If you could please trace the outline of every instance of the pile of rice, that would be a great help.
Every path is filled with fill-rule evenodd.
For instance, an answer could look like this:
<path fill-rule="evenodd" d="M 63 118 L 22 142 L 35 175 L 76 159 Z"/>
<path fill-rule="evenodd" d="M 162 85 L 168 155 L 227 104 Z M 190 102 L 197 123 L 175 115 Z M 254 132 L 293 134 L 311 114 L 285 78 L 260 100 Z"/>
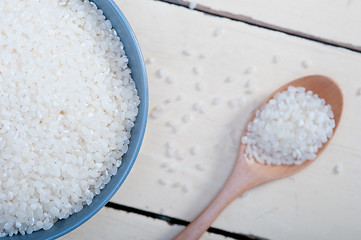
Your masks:
<path fill-rule="evenodd" d="M 119 38 L 109 22 L 95 5 L 86 0 L 0 0 L 0 7 L 0 136 L 0 236 L 31 233 L 40 229 L 49 230 L 58 219 L 64 219 L 81 210 L 84 204 L 90 204 L 92 200 L 117 172 L 123 154 L 127 151 L 131 131 L 138 112 L 139 99 L 135 85 L 130 75 L 131 71 L 127 66 L 128 61 Z"/>
<path fill-rule="evenodd" d="M 277 94 L 267 103 L 262 106 L 256 113 L 254 120 L 248 126 L 248 134 L 242 138 L 242 143 L 247 144 L 245 152 L 251 160 L 253 158 L 258 162 L 262 164 L 287 165 L 300 164 L 307 160 L 312 160 L 315 158 L 319 148 L 332 136 L 335 125 L 334 116 L 330 105 L 326 105 L 324 99 L 321 99 L 311 91 L 307 91 L 300 87 L 296 88 L 291 86 L 286 90 Z"/>

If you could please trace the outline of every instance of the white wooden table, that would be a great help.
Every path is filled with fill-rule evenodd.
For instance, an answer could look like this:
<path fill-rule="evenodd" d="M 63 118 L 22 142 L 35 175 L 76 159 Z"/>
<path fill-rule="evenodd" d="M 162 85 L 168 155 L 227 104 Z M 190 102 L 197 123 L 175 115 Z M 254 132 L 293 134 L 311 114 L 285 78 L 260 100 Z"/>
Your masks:
<path fill-rule="evenodd" d="M 205 207 L 221 188 L 231 170 L 236 157 L 240 133 L 254 106 L 280 85 L 299 77 L 311 74 L 323 74 L 337 80 L 344 94 L 344 111 L 339 128 L 326 151 L 306 170 L 292 177 L 258 187 L 232 203 L 220 216 L 212 226 L 215 233 L 206 233 L 202 239 L 231 239 L 235 237 L 246 239 L 242 234 L 277 240 L 326 239 L 361 239 L 361 96 L 356 94 L 361 85 L 361 2 L 354 0 L 340 0 L 336 1 L 316 0 L 288 1 L 252 0 L 199 0 L 196 9 L 188 9 L 185 1 L 115 0 L 118 5 L 127 17 L 137 36 L 147 63 L 150 95 L 150 115 L 145 138 L 140 154 L 129 176 L 108 205 L 82 226 L 61 239 L 171 239 L 184 227 L 182 223 L 190 221 Z M 171 151 L 167 154 L 166 142 L 174 144 L 175 157 Z M 344 170 L 338 174 L 334 173 L 335 164 L 342 164 Z M 251 24 L 228 18 L 249 17 Z M 183 118 L 189 114 L 194 118 L 185 124 Z M 199 153 L 192 155 L 190 149 L 199 146 Z M 214 106 L 213 101 L 217 96 L 220 103 Z M 255 83 L 250 87 L 245 87 L 250 80 Z M 243 105 L 242 96 L 246 101 Z"/>

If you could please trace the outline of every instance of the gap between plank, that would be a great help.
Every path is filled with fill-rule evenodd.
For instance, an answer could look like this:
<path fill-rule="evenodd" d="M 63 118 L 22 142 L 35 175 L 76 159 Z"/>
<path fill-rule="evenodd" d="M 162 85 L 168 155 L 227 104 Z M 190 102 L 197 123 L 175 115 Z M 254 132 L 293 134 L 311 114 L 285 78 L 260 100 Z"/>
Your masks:
<path fill-rule="evenodd" d="M 357 46 L 350 44 L 336 41 L 316 36 L 299 31 L 294 30 L 263 22 L 241 14 L 235 14 L 225 11 L 215 10 L 209 7 L 199 4 L 198 3 L 193 10 L 205 13 L 210 15 L 215 16 L 226 18 L 237 21 L 245 23 L 249 25 L 283 33 L 288 35 L 297 37 L 313 41 L 327 45 L 341 48 L 349 50 L 354 52 L 361 53 L 361 46 Z M 106 207 L 127 212 L 141 215 L 164 221 L 171 225 L 178 225 L 187 226 L 189 222 L 181 219 L 175 218 L 161 214 L 156 213 L 135 208 L 111 202 L 109 202 L 104 206 Z M 215 234 L 222 235 L 226 237 L 231 238 L 242 240 L 267 240 L 267 239 L 258 237 L 253 235 L 248 235 L 226 231 L 221 229 L 217 228 L 210 227 L 207 231 Z M 189 8 L 190 2 L 182 0 L 154 0 L 184 7 Z"/>
<path fill-rule="evenodd" d="M 160 220 L 164 221 L 171 225 L 175 225 L 173 224 L 179 225 L 186 226 L 190 223 L 189 222 L 184 220 L 160 214 L 131 207 L 111 202 L 109 202 L 104 206 L 106 207 L 131 213 L 133 213 Z M 236 233 L 225 231 L 221 229 L 210 227 L 207 231 L 215 234 L 222 235 L 226 237 L 231 238 L 242 240 L 267 240 L 267 239 L 254 236 L 255 235 L 248 235 L 237 233 Z"/>
<path fill-rule="evenodd" d="M 199 4 L 197 4 L 194 10 L 205 13 L 210 15 L 215 16 L 226 18 L 237 21 L 245 23 L 252 26 L 255 26 L 269 30 L 280 32 L 288 35 L 297 37 L 313 41 L 335 47 L 346 49 L 354 52 L 361 53 L 361 46 L 356 46 L 352 44 L 336 41 L 330 39 L 324 38 L 309 34 L 303 32 L 282 27 L 272 24 L 257 20 L 247 16 L 240 14 L 235 14 L 225 11 L 215 10 L 209 7 Z M 158 1 L 176 5 L 189 8 L 190 1 L 178 0 L 154 0 Z"/>

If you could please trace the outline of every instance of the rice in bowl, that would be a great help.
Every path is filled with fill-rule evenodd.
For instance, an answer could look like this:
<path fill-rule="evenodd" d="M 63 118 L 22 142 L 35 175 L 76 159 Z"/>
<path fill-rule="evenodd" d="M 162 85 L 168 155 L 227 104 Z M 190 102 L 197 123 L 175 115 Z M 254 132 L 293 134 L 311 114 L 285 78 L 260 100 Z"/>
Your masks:
<path fill-rule="evenodd" d="M 92 2 L 77 0 L 29 0 L 25 1 L 3 0 L 0 4 L 0 50 L 1 54 L 0 65 L 0 173 L 0 236 L 31 233 L 40 229 L 49 230 L 58 219 L 64 219 L 81 210 L 84 204 L 90 204 L 92 200 L 116 173 L 121 163 L 121 157 L 127 151 L 131 130 L 138 112 L 139 98 L 127 64 L 128 60 L 119 37 L 101 11 Z"/>

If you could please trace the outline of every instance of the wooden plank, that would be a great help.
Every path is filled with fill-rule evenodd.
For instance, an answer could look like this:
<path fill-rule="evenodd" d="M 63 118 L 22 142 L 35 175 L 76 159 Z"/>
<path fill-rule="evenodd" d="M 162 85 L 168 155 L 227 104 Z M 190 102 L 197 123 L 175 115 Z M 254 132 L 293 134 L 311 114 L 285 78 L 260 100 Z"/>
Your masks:
<path fill-rule="evenodd" d="M 188 220 L 193 219 L 209 202 L 221 188 L 233 165 L 239 140 L 239 135 L 254 106 L 272 91 L 288 81 L 308 74 L 323 74 L 334 78 L 341 86 L 345 99 L 344 113 L 338 131 L 327 149 L 316 162 L 305 171 L 293 177 L 259 187 L 250 191 L 248 195 L 233 202 L 217 220 L 213 226 L 229 231 L 256 235 L 272 239 L 341 239 L 345 237 L 356 240 L 361 234 L 361 184 L 359 172 L 361 168 L 359 142 L 361 135 L 361 98 L 355 93 L 361 86 L 360 54 L 232 21 L 157 1 L 145 0 L 116 0 L 118 4 L 128 18 L 134 29 L 146 59 L 152 57 L 156 61 L 147 65 L 150 89 L 150 110 L 164 105 L 164 114 L 157 118 L 150 118 L 141 152 L 131 173 L 112 201 L 122 204 Z M 188 154 L 183 160 L 167 157 L 165 143 L 173 140 L 177 149 L 181 149 Z M 194 120 L 182 124 L 183 129 L 176 133 L 165 124 L 169 121 L 182 122 L 182 116 L 192 113 Z M 230 109 L 228 102 L 243 96 L 247 97 L 247 105 Z M 245 82 L 254 78 L 256 90 L 253 94 L 246 95 Z M 204 114 L 194 111 L 194 104 L 202 100 L 208 109 Z M 344 164 L 344 173 L 335 175 L 332 170 L 337 163 Z M 188 150 L 198 144 L 201 152 L 193 157 Z M 223 97 L 223 102 L 215 107 L 211 103 L 216 96 Z M 166 83 L 166 77 L 176 75 L 176 81 L 172 84 Z M 193 72 L 196 65 L 204 70 L 198 76 Z M 204 81 L 204 90 L 197 91 L 196 84 Z M 182 94 L 183 100 L 165 103 Z M 250 66 L 257 67 L 254 73 L 245 73 Z M 226 79 L 233 74 L 235 79 L 229 83 Z M 204 59 L 199 57 L 203 52 L 210 55 Z M 159 69 L 163 69 L 163 76 L 159 77 Z M 275 55 L 279 56 L 278 62 L 274 63 Z M 215 31 L 222 34 L 214 37 Z M 189 187 L 178 187 L 180 183 Z"/>
<path fill-rule="evenodd" d="M 341 45 L 360 51 L 361 47 L 361 31 L 358 24 L 361 20 L 360 12 L 361 10 L 361 2 L 352 0 L 329 1 L 325 0 L 305 0 L 296 2 L 284 0 L 279 1 L 274 0 L 270 1 L 265 0 L 257 1 L 253 1 L 249 0 L 240 2 L 236 0 L 220 1 L 222 0 L 201 0 L 192 2 L 198 2 L 196 9 L 202 11 L 212 14 L 218 14 L 249 23 L 284 32 L 294 35 L 294 34 L 332 44 Z M 189 6 L 190 1 L 180 0 L 161 0 L 185 6 Z"/>
<path fill-rule="evenodd" d="M 96 240 L 101 239 L 105 240 L 120 239 L 143 240 L 155 239 L 160 240 L 166 240 L 171 239 L 175 232 L 179 231 L 184 227 L 177 225 L 170 225 L 164 221 L 155 219 L 132 213 L 128 213 L 105 207 L 92 218 L 75 230 L 60 238 L 64 240 Z M 220 235 L 210 233 L 206 233 L 202 239 L 207 240 L 225 240 L 226 238 Z"/>

